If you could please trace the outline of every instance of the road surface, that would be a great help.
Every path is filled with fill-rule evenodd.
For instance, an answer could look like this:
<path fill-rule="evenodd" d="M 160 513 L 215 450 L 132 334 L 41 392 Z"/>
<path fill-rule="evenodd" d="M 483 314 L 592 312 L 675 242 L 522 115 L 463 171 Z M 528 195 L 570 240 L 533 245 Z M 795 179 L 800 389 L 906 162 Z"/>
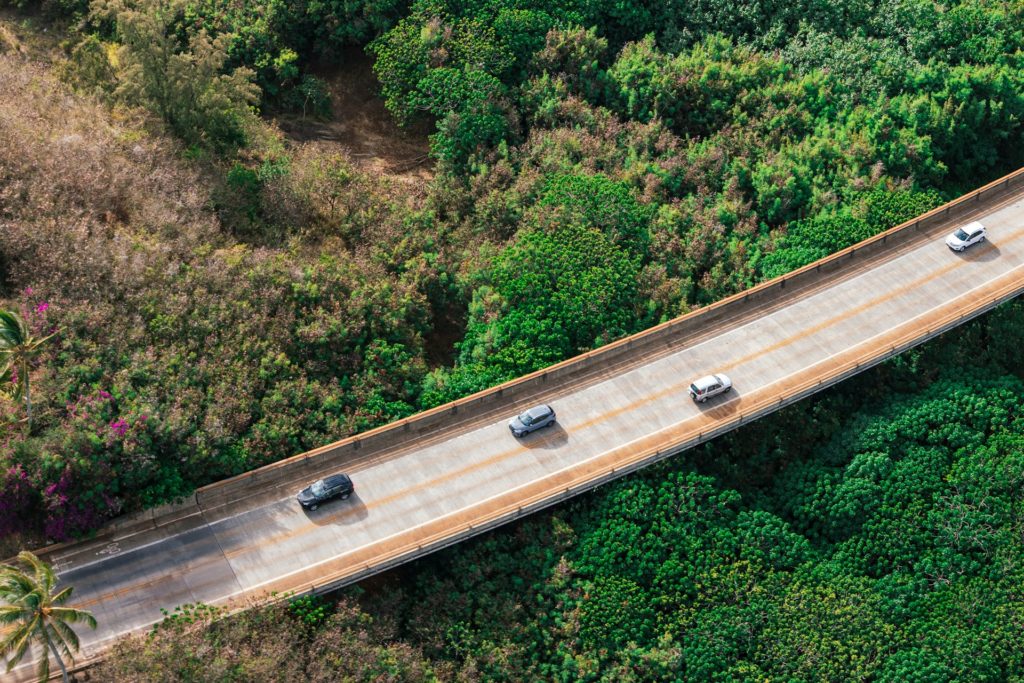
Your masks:
<path fill-rule="evenodd" d="M 979 202 L 973 214 L 936 226 L 805 290 L 790 300 L 766 304 L 756 314 L 722 320 L 689 343 L 641 358 L 576 385 L 562 385 L 516 401 L 519 409 L 544 400 L 558 411 L 558 424 L 517 441 L 507 430 L 508 413 L 483 412 L 449 430 L 437 426 L 428 437 L 390 452 L 371 452 L 345 465 L 356 486 L 354 496 L 305 513 L 294 500 L 295 491 L 307 482 L 301 472 L 231 503 L 195 513 L 169 524 L 63 547 L 50 554 L 62 581 L 75 586 L 75 605 L 92 610 L 101 626 L 95 631 L 81 630 L 84 657 L 95 656 L 116 636 L 141 630 L 162 618 L 160 610 L 185 603 L 238 604 L 277 592 L 336 585 L 364 576 L 539 508 L 699 442 L 816 391 L 1024 290 L 1024 192 Z M 989 241 L 956 255 L 941 240 L 953 225 L 978 217 L 989 228 Z M 735 390 L 699 406 L 686 395 L 691 380 L 716 370 L 729 374 Z M 26 666 L 16 670 L 20 679 L 31 675 Z"/>

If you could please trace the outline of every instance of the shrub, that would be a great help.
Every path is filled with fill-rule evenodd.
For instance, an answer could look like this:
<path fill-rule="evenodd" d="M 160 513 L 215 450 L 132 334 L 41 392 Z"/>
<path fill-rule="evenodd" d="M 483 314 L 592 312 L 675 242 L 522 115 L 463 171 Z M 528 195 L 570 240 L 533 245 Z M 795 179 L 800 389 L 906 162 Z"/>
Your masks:
<path fill-rule="evenodd" d="M 227 49 L 230 38 L 226 35 L 212 37 L 203 30 L 189 37 L 187 45 L 182 45 L 175 30 L 182 6 L 177 0 L 144 0 L 137 7 L 123 2 L 116 2 L 105 8 L 103 16 L 116 19 L 117 35 L 124 45 L 118 82 L 117 94 L 131 102 L 149 107 L 164 120 L 177 135 L 186 141 L 222 149 L 241 144 L 245 139 L 245 131 L 250 116 L 249 107 L 259 100 L 259 88 L 251 82 L 255 72 L 244 66 L 222 73 L 228 58 Z"/>

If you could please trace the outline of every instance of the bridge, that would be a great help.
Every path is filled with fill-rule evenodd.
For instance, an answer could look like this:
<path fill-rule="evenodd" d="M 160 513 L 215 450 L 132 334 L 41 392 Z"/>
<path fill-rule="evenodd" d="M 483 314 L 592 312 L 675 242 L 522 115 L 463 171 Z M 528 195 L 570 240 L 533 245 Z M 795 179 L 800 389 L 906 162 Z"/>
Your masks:
<path fill-rule="evenodd" d="M 145 629 L 162 618 L 160 608 L 199 602 L 236 607 L 286 592 L 322 592 L 359 580 L 549 506 L 706 441 L 810 395 L 977 316 L 1024 291 L 1024 173 L 1024 168 L 931 212 L 820 261 L 685 316 L 530 375 L 418 415 L 198 490 L 186 501 L 115 521 L 91 540 L 53 546 L 39 552 L 75 590 L 75 606 L 92 609 L 100 624 L 98 631 L 83 630 L 81 662 L 97 656 L 118 636 Z M 306 512 L 294 501 L 295 492 L 320 476 L 342 470 L 350 474 L 356 487 L 353 497 Z M 520 410 L 544 401 L 558 412 L 558 424 L 518 440 L 509 433 L 506 421 Z M 686 393 L 693 378 L 720 370 L 733 377 L 735 391 L 697 405 Z M 942 240 L 955 226 L 981 219 L 989 229 L 989 240 L 960 254 L 949 251 Z M 31 679 L 31 665 L 21 665 L 14 679 Z"/>

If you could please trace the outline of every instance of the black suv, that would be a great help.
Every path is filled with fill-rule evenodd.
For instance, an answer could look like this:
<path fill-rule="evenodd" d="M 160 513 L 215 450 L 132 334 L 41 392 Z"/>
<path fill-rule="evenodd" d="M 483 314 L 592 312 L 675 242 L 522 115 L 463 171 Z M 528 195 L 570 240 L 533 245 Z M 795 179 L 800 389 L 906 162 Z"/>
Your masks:
<path fill-rule="evenodd" d="M 354 490 L 354 486 L 349 476 L 343 473 L 338 473 L 317 481 L 297 494 L 297 499 L 304 509 L 316 510 L 320 504 L 337 497 L 347 499 Z"/>

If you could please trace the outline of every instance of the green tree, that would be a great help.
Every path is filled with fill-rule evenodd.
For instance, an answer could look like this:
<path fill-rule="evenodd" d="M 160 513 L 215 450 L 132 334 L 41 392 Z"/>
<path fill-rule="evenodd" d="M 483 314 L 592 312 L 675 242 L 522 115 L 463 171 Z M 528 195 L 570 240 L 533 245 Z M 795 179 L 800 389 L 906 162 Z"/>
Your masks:
<path fill-rule="evenodd" d="M 0 605 L 0 624 L 8 627 L 0 644 L 0 654 L 10 657 L 7 664 L 8 673 L 24 656 L 33 642 L 43 647 L 45 655 L 39 658 L 38 672 L 41 682 L 49 679 L 49 653 L 53 654 L 61 669 L 64 682 L 68 682 L 68 674 L 61 653 L 70 658 L 79 648 L 79 638 L 69 624 L 84 623 L 96 629 L 97 621 L 90 612 L 65 606 L 74 589 L 69 586 L 55 593 L 57 580 L 52 568 L 28 551 L 22 551 L 17 557 L 29 571 L 13 565 L 0 565 L 0 599 L 8 604 Z"/>
<path fill-rule="evenodd" d="M 608 342 L 641 328 L 645 321 L 638 309 L 639 261 L 598 229 L 579 224 L 569 212 L 546 209 L 540 225 L 521 231 L 515 242 L 499 255 L 490 274 L 490 283 L 476 288 L 470 308 L 470 322 L 461 351 L 461 362 L 468 364 L 475 361 L 520 374 L 531 371 Z"/>
<path fill-rule="evenodd" d="M 26 420 L 30 430 L 32 413 L 30 380 L 31 362 L 41 352 L 43 344 L 53 337 L 53 334 L 42 337 L 34 337 L 23 317 L 12 311 L 0 311 L 0 378 L 10 378 L 10 372 L 16 374 L 17 382 L 13 395 L 16 400 L 24 400 L 26 408 Z"/>
<path fill-rule="evenodd" d="M 844 210 L 836 213 L 826 213 L 810 219 L 795 221 L 789 224 L 786 235 L 780 241 L 776 250 L 766 255 L 761 261 L 760 265 L 765 278 L 773 278 L 820 259 L 869 237 L 874 232 L 865 220 L 852 216 L 849 211 Z"/>
<path fill-rule="evenodd" d="M 116 19 L 117 35 L 124 47 L 117 94 L 132 102 L 142 104 L 161 116 L 177 135 L 188 142 L 220 147 L 243 143 L 245 136 L 246 119 L 250 115 L 248 107 L 259 101 L 259 88 L 251 82 L 256 74 L 246 66 L 225 72 L 231 35 L 225 33 L 212 38 L 204 29 L 190 37 L 187 44 L 183 45 L 176 28 L 181 20 L 185 5 L 178 0 L 148 0 L 137 6 L 116 0 L 103 9 L 99 17 Z"/>

